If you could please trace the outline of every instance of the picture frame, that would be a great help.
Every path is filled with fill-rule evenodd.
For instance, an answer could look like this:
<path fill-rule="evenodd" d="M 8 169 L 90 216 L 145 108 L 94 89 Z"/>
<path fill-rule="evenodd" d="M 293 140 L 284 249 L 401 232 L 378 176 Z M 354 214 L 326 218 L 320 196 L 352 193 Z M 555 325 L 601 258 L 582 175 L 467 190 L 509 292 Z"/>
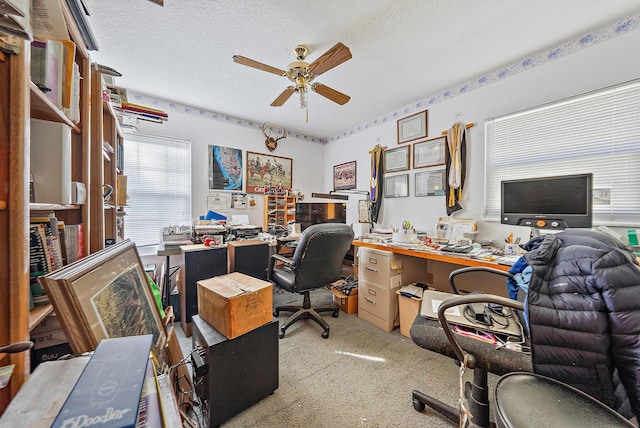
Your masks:
<path fill-rule="evenodd" d="M 284 189 L 292 189 L 292 159 L 263 153 L 252 152 L 246 151 L 246 193 L 264 193 L 267 187 L 275 187 L 280 186 Z"/>
<path fill-rule="evenodd" d="M 445 164 L 446 135 L 419 142 L 413 143 L 413 169 L 421 168 Z"/>
<path fill-rule="evenodd" d="M 240 149 L 214 145 L 208 145 L 208 152 L 209 174 L 209 190 L 222 190 L 241 191 L 243 188 L 243 165 L 242 150 Z"/>
<path fill-rule="evenodd" d="M 423 111 L 397 120 L 397 130 L 398 144 L 404 143 L 427 137 L 428 133 L 428 110 Z"/>
<path fill-rule="evenodd" d="M 420 172 L 416 172 L 415 177 L 415 197 L 432 196 L 440 196 L 445 195 L 445 169 L 439 169 L 437 170 L 432 170 Z"/>
<path fill-rule="evenodd" d="M 347 162 L 333 166 L 333 190 L 335 191 L 355 189 L 357 176 L 356 171 L 356 161 Z"/>
<path fill-rule="evenodd" d="M 387 198 L 409 197 L 409 174 L 399 174 L 401 175 L 384 176 L 384 197 Z"/>
<path fill-rule="evenodd" d="M 383 155 L 383 167 L 384 173 L 397 172 L 408 170 L 410 169 L 410 145 L 405 145 L 397 148 L 384 150 Z"/>
<path fill-rule="evenodd" d="M 153 334 L 154 352 L 161 360 L 166 359 L 165 347 L 167 340 L 167 334 L 159 308 L 147 279 L 144 268 L 134 243 L 128 239 L 92 254 L 50 274 L 38 277 L 42 284 L 61 323 L 74 353 L 91 352 L 102 339 L 147 334 Z"/>

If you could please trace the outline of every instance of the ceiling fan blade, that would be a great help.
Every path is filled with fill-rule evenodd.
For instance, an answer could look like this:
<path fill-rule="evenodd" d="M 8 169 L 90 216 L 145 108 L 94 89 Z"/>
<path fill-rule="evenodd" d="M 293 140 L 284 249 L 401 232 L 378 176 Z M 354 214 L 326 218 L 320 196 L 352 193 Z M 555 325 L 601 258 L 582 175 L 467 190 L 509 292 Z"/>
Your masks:
<path fill-rule="evenodd" d="M 286 75 L 285 71 L 259 62 L 239 55 L 233 55 L 233 61 L 239 64 L 251 67 L 265 71 L 282 76 Z"/>
<path fill-rule="evenodd" d="M 314 83 L 310 85 L 310 86 L 313 91 L 340 105 L 344 105 L 350 100 L 350 96 L 349 96 L 323 84 L 319 83 Z"/>
<path fill-rule="evenodd" d="M 309 67 L 309 71 L 317 76 L 335 67 L 352 58 L 352 55 L 348 47 L 339 42 L 308 66 Z"/>
<path fill-rule="evenodd" d="M 295 90 L 294 86 L 288 86 L 271 104 L 271 106 L 282 106 L 289 98 L 292 95 Z"/>

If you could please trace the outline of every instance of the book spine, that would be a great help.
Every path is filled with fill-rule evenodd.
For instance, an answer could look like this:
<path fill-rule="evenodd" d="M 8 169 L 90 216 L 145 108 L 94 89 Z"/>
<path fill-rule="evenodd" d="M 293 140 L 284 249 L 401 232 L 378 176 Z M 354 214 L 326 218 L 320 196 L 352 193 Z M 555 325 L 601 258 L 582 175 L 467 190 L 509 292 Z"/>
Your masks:
<path fill-rule="evenodd" d="M 136 428 L 146 428 L 163 427 L 162 420 L 159 393 L 156 376 L 152 361 L 150 358 L 148 365 L 138 412 Z"/>
<path fill-rule="evenodd" d="M 30 225 L 30 232 L 30 291 L 34 305 L 44 305 L 50 303 L 44 289 L 38 280 L 39 276 L 44 275 L 49 272 L 48 268 L 47 257 L 45 253 L 45 246 L 38 225 Z"/>

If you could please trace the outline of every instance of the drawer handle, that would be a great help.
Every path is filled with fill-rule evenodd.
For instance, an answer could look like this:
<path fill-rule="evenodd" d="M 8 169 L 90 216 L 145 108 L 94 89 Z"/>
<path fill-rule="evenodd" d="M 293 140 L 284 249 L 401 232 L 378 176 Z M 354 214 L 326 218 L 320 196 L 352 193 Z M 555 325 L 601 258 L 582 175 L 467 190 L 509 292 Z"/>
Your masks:
<path fill-rule="evenodd" d="M 369 299 L 365 297 L 364 300 L 371 304 L 375 305 L 376 303 L 376 302 Z"/>
<path fill-rule="evenodd" d="M 376 291 L 372 289 L 369 289 L 367 290 L 370 295 L 375 296 L 377 295 L 377 292 Z"/>
<path fill-rule="evenodd" d="M 376 269 L 371 268 L 367 266 L 366 265 L 365 269 L 372 272 L 378 272 L 378 270 Z"/>

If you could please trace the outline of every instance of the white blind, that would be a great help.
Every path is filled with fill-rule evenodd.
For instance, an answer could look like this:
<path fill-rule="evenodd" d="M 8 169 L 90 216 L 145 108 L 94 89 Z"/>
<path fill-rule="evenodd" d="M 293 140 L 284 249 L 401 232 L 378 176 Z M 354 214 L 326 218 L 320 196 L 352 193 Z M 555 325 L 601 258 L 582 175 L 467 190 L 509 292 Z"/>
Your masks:
<path fill-rule="evenodd" d="M 485 121 L 485 215 L 488 220 L 498 220 L 500 215 L 501 191 L 501 180 L 552 176 L 592 172 L 594 193 L 593 220 L 595 225 L 638 226 L 640 222 L 640 79 L 622 84 Z"/>
<path fill-rule="evenodd" d="M 130 238 L 138 247 L 157 244 L 161 241 L 161 231 L 163 227 L 174 225 L 191 225 L 191 145 L 189 141 L 139 134 L 125 134 L 124 169 L 127 179 L 128 206 L 126 212 L 124 227 L 125 238 Z"/>

